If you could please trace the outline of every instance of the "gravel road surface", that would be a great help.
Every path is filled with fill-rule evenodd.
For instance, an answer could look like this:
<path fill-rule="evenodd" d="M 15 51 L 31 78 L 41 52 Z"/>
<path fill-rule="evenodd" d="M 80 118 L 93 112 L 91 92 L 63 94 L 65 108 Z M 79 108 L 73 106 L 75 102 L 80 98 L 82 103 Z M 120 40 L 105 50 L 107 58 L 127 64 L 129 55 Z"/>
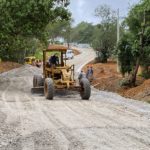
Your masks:
<path fill-rule="evenodd" d="M 53 101 L 46 100 L 42 94 L 31 94 L 30 90 L 32 86 L 32 79 L 34 74 L 41 73 L 42 70 L 32 66 L 26 65 L 23 67 L 9 71 L 0 75 L 0 150 L 150 150 L 150 105 L 146 103 L 141 102 L 124 98 L 116 94 L 92 89 L 92 95 L 89 101 L 81 100 L 79 94 L 76 92 L 65 92 L 57 93 Z M 69 60 L 69 64 L 76 63 L 76 71 L 78 72 L 85 63 L 94 58 L 94 52 L 89 49 L 81 49 L 82 53 L 74 58 L 74 60 Z"/>

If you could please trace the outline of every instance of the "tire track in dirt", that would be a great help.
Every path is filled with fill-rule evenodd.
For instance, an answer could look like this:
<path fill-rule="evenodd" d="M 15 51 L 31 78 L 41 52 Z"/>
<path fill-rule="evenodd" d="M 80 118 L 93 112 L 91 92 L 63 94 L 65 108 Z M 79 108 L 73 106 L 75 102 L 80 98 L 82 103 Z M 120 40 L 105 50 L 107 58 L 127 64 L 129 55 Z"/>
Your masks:
<path fill-rule="evenodd" d="M 52 109 L 51 111 L 51 108 L 45 107 L 43 104 L 42 108 L 43 106 L 43 111 L 44 113 L 55 126 L 58 129 L 54 132 L 56 132 L 58 137 L 59 136 L 62 138 L 57 138 L 57 141 L 61 146 L 62 144 L 66 145 L 67 150 L 78 149 L 79 149 L 80 146 L 80 149 L 83 149 L 83 143 L 80 142 L 79 139 L 78 139 L 72 135 L 66 125 L 62 122 L 61 121 L 58 116 L 54 116 L 56 115 L 56 111 Z M 66 105 L 62 105 L 63 108 Z M 51 102 L 52 106 L 56 107 L 52 104 Z M 52 112 L 54 111 L 54 113 Z"/>
<path fill-rule="evenodd" d="M 33 138 L 28 138 L 25 142 L 23 139 L 24 135 L 26 135 L 30 134 L 30 131 L 27 131 L 27 133 L 25 133 L 26 129 L 25 126 L 26 122 L 28 119 L 26 121 L 26 116 L 28 116 L 28 112 L 26 111 L 24 114 L 24 107 L 22 103 L 20 101 L 18 95 L 15 96 L 17 109 L 18 117 L 16 118 L 19 118 L 20 126 L 20 131 L 19 131 L 21 135 L 20 141 L 22 149 L 22 150 L 26 150 L 27 148 L 27 150 L 34 149 L 34 142 Z M 28 123 L 29 125 L 29 122 Z"/>
<path fill-rule="evenodd" d="M 61 140 L 63 141 L 65 137 L 65 141 L 67 139 L 69 144 L 68 145 L 68 149 L 70 150 L 75 149 L 79 150 L 77 149 L 85 149 L 84 144 L 80 141 L 81 140 L 77 138 L 79 137 L 74 136 L 71 131 L 73 127 L 68 126 L 69 122 L 69 121 L 72 122 L 72 125 L 75 123 L 71 121 L 75 120 L 79 120 L 79 115 L 77 114 L 71 109 L 67 106 L 66 105 L 67 102 L 59 101 L 60 110 L 58 109 L 55 110 L 55 104 L 56 104 L 58 108 L 57 102 L 55 102 L 51 101 L 50 104 L 52 105 L 49 109 L 49 106 L 47 105 L 42 106 L 43 109 L 44 107 L 43 111 L 47 116 L 50 120 L 51 121 L 52 121 L 57 128 L 59 132 L 57 133 L 61 135 L 63 134 L 62 138 Z M 67 114 L 69 114 L 73 120 L 69 120 L 71 119 L 69 118 L 68 118 L 64 120 L 64 118 L 62 121 L 61 117 L 63 117 L 61 116 L 68 117 Z M 78 122 L 78 124 L 81 124 L 81 122 Z M 64 113 L 65 111 L 65 114 L 63 114 L 60 113 Z M 62 114 L 59 115 L 58 114 Z M 62 133 L 59 133 L 60 132 Z"/>
<path fill-rule="evenodd" d="M 110 110 L 107 106 L 107 108 L 103 108 L 99 109 L 98 104 L 95 105 L 95 103 L 92 103 L 91 107 L 86 111 L 90 110 L 88 111 L 93 111 L 104 115 L 105 118 L 109 118 L 110 121 L 113 118 L 115 122 L 119 122 L 117 123 L 121 125 L 122 122 L 125 125 L 127 121 L 129 124 L 129 125 L 132 124 L 141 124 L 142 121 L 145 121 L 145 119 L 141 117 L 141 115 L 136 114 L 136 115 L 132 112 L 130 110 L 128 111 L 127 109 L 123 109 L 122 107 L 114 105 L 115 106 L 110 105 L 108 106 L 112 106 Z M 85 107 L 85 109 L 87 109 L 89 105 L 88 103 L 84 103 L 83 107 Z M 118 114 L 120 114 L 120 115 L 119 119 L 118 116 L 117 118 Z M 148 126 L 150 125 L 150 121 L 147 125 Z M 83 104 L 83 103 L 79 103 L 82 104 Z M 120 122 L 117 121 L 119 120 Z"/>
<path fill-rule="evenodd" d="M 23 118 L 21 120 L 21 125 L 22 131 L 21 129 L 22 139 L 21 141 L 23 149 L 34 149 L 37 145 L 36 141 L 34 136 L 37 134 L 40 134 L 41 130 L 43 134 L 44 130 L 49 130 L 47 129 L 55 130 L 55 126 L 51 123 L 45 114 L 43 113 L 42 108 L 40 103 L 39 98 L 37 99 L 34 97 L 26 95 L 25 97 L 29 100 L 28 104 L 31 105 L 31 110 L 25 107 L 20 98 L 20 101 L 19 99 L 20 97 L 15 98 L 17 99 L 16 102 L 17 102 L 16 105 L 18 105 L 18 111 L 22 112 L 22 116 L 19 118 Z M 53 133 L 49 133 L 49 131 L 47 132 L 51 135 L 49 136 L 53 136 Z M 19 85 L 21 88 L 24 83 L 23 83 Z M 19 94 L 17 96 L 22 94 L 17 93 Z"/>
<path fill-rule="evenodd" d="M 134 144 L 139 143 L 139 147 L 142 148 L 146 149 L 150 149 L 150 143 L 149 138 L 146 138 L 148 137 L 142 134 L 140 134 L 139 130 L 130 130 L 127 132 L 125 132 L 126 137 L 129 139 L 130 142 L 132 139 L 132 142 L 136 143 Z"/>
<path fill-rule="evenodd" d="M 94 126 L 98 126 L 100 124 L 103 126 L 108 126 L 110 124 L 114 124 L 112 125 L 116 126 L 118 125 L 117 121 L 106 115 L 97 111 L 92 109 L 91 106 L 91 102 L 87 102 L 82 101 L 82 102 L 75 103 L 75 104 L 70 106 L 71 108 L 79 114 L 83 114 L 82 115 L 83 118 L 89 118 L 87 119 L 91 120 L 89 125 L 90 127 L 90 124 Z M 87 107 L 85 105 L 87 103 L 90 105 Z"/>
<path fill-rule="evenodd" d="M 69 108 L 67 104 L 68 102 L 59 101 L 60 109 L 56 110 L 55 111 L 52 107 L 51 109 L 48 113 L 48 114 L 50 113 L 52 117 L 56 119 L 54 120 L 57 120 L 57 124 L 55 125 L 58 125 L 58 128 L 72 128 L 78 124 L 76 123 L 80 124 L 81 124 L 81 123 L 84 119 L 80 116 L 82 115 L 80 115 L 70 108 Z M 65 119 L 62 118 L 63 115 Z M 55 107 L 57 106 L 52 105 Z M 59 125 L 62 124 L 62 126 Z M 47 107 L 48 109 L 48 106 Z"/>
<path fill-rule="evenodd" d="M 59 101 L 59 105 L 64 109 L 59 111 L 61 112 L 56 112 L 56 110 L 43 106 L 45 115 L 51 120 L 49 121 L 52 121 L 57 128 L 57 131 L 59 135 L 61 135 L 62 139 L 61 137 L 61 142 L 64 143 L 65 143 L 64 140 L 66 141 L 67 139 L 67 143 L 68 147 L 67 150 L 71 150 L 73 149 L 75 150 L 82 149 L 84 150 L 84 147 L 82 142 L 80 142 L 80 140 L 72 134 L 71 134 L 70 130 L 67 126 L 67 122 L 69 122 L 68 117 L 67 120 L 65 118 L 65 122 L 63 119 L 63 123 L 59 116 L 61 115 L 55 115 L 60 113 L 62 115 L 61 113 L 64 112 L 66 112 L 67 115 L 67 109 L 68 110 L 70 111 L 62 101 Z M 71 117 L 75 119 L 75 117 L 71 115 L 73 113 L 69 112 L 68 113 L 69 113 Z M 51 103 L 53 107 L 54 105 L 54 107 L 56 106 Z M 48 112 L 47 110 L 48 108 Z M 66 117 L 65 115 L 64 117 Z"/>
<path fill-rule="evenodd" d="M 34 114 L 33 112 L 28 114 L 26 109 L 24 113 L 25 116 L 22 116 L 23 120 L 21 120 L 22 124 L 22 128 L 24 128 L 24 130 L 22 132 L 23 136 L 22 141 L 23 149 L 33 149 L 37 144 L 35 142 L 34 136 L 32 135 L 39 134 L 40 132 L 40 130 L 44 132 L 44 130 L 47 130 L 49 134 L 48 128 L 51 131 L 55 132 L 53 133 L 50 132 L 51 135 L 52 133 L 52 136 L 57 136 L 53 134 L 56 133 L 57 133 L 55 128 L 56 128 L 53 123 L 54 122 L 49 121 L 49 118 L 43 112 L 43 107 L 40 107 L 43 105 L 41 105 L 43 101 L 40 101 L 38 97 L 36 100 L 36 97 L 31 97 L 26 95 L 26 96 L 30 102 L 29 102 L 32 106 L 33 111 L 34 109 Z M 24 110 L 21 105 L 21 101 L 17 101 L 17 103 L 19 107 L 22 110 Z M 57 146 L 57 139 L 56 137 L 55 143 Z M 30 126 L 25 126 L 27 125 L 25 124 L 29 125 L 30 123 Z M 61 145 L 62 145 L 59 141 L 58 143 Z M 26 123 L 26 121 L 27 119 L 28 123 Z M 20 86 L 21 87 L 22 87 L 21 83 Z M 24 132 L 27 131 L 27 133 Z M 27 136 L 26 138 L 24 137 Z M 58 142 L 60 139 L 58 138 L 59 139 Z M 56 145 L 55 147 L 56 149 Z"/>
<path fill-rule="evenodd" d="M 117 129 L 118 129 L 119 132 L 117 133 L 113 131 L 115 130 L 109 131 L 109 135 L 111 132 L 112 136 L 110 137 L 114 136 L 115 138 L 117 135 L 117 139 L 119 138 L 120 134 L 120 127 L 122 127 L 123 131 L 125 130 L 125 131 L 129 129 L 132 129 L 134 131 L 137 127 L 136 128 L 131 126 L 131 128 L 129 123 L 129 126 L 126 126 L 122 120 L 121 121 L 119 117 L 118 120 L 119 118 L 119 123 L 117 120 L 113 120 L 114 122 L 118 122 L 118 125 L 116 126 L 112 125 Z M 103 118 L 102 114 L 100 114 L 100 118 L 99 120 L 101 121 L 98 123 L 101 124 L 103 123 L 99 123 L 104 121 L 103 120 L 102 118 Z M 83 103 L 80 103 L 81 106 L 85 109 L 86 109 L 85 106 L 87 104 Z M 78 104 L 77 107 L 74 109 L 79 111 L 77 112 L 81 114 L 79 110 L 80 110 Z M 109 119 L 110 120 L 109 116 L 108 118 L 109 115 L 109 113 L 107 117 L 105 114 L 104 118 L 105 120 Z M 126 134 L 127 133 L 123 132 L 121 134 L 127 138 Z M 89 109 L 89 106 L 87 112 L 89 113 L 91 110 L 91 106 Z M 91 129 L 92 127 L 94 128 L 93 124 L 95 123 L 92 121 L 91 125 Z M 110 124 L 109 126 L 105 126 L 105 129 L 110 128 Z M 100 110 L 97 108 L 92 108 L 95 110 Z M 125 120 L 128 122 L 130 121 L 126 118 Z M 97 130 L 95 133 L 92 134 L 96 135 L 97 134 Z M 137 137 L 139 136 L 143 136 L 140 134 L 139 133 Z M 139 130 L 143 127 L 141 126 L 140 126 Z M 137 123 L 135 119 L 135 124 Z M 148 126 L 147 124 L 147 130 L 148 128 L 149 124 Z M 98 113 L 100 112 L 95 111 Z M 95 126 L 99 127 L 98 125 Z M 94 117 L 96 115 L 95 113 Z M 98 120 L 99 117 L 97 117 Z M 106 121 L 107 123 L 109 122 L 107 121 Z M 136 130 L 135 134 L 137 132 Z M 146 136 L 145 138 L 148 136 L 144 135 Z M 99 137 L 100 139 L 100 134 Z M 149 144 L 148 142 L 147 145 Z M 78 106 L 78 110 L 77 108 Z M 128 115 L 127 117 L 129 117 Z M 116 118 L 115 116 L 114 118 Z M 107 132 L 106 130 L 105 132 Z M 150 132 L 149 130 L 148 132 Z M 117 112 L 116 113 L 117 115 Z"/>
<path fill-rule="evenodd" d="M 19 131 L 21 135 L 21 138 L 19 140 L 21 144 L 22 150 L 27 150 L 34 149 L 34 141 L 32 137 L 28 138 L 29 139 L 24 140 L 24 136 L 25 136 L 31 133 L 29 130 L 27 132 L 26 127 L 25 125 L 28 124 L 30 125 L 29 121 L 27 124 L 27 122 L 29 119 L 30 114 L 29 112 L 30 108 L 32 109 L 33 107 L 31 103 L 29 101 L 27 94 L 25 93 L 24 92 L 27 87 L 27 81 L 26 79 L 22 77 L 18 83 L 15 96 L 15 103 L 14 103 L 16 107 L 16 112 L 18 117 L 16 118 L 19 118 L 20 125 L 20 129 L 18 129 L 18 133 Z M 27 102 L 28 100 L 28 107 L 26 107 L 25 102 Z M 26 109 L 27 108 L 29 109 Z"/>
<path fill-rule="evenodd" d="M 48 131 L 47 135 L 50 131 L 50 135 L 51 133 L 54 139 L 55 138 L 53 145 L 54 145 L 58 145 L 57 146 L 57 148 L 56 147 L 56 146 L 54 147 L 56 148 L 54 149 L 60 149 L 60 144 L 62 149 L 63 148 L 65 150 L 69 149 L 68 148 L 67 144 L 68 145 L 69 141 L 65 138 L 64 134 L 57 129 L 60 128 L 60 124 L 62 129 L 62 127 L 63 127 L 60 122 L 57 122 L 59 121 L 55 118 L 51 116 L 53 116 L 51 112 L 47 110 L 49 110 L 49 108 L 47 108 L 43 105 L 47 102 L 51 102 L 49 101 L 45 101 L 47 100 L 43 101 L 43 100 L 41 101 L 38 99 L 36 103 L 34 103 L 36 109 L 35 112 L 36 110 L 38 117 L 39 115 L 39 118 L 43 125 L 41 129 L 42 130 L 46 129 L 47 127 L 47 133 Z M 35 131 L 38 133 L 39 130 Z M 36 143 L 35 146 L 36 148 Z M 68 143 L 66 144 L 64 143 Z"/>
<path fill-rule="evenodd" d="M 1 95 L 1 98 L 4 103 L 4 110 L 6 110 L 8 112 L 13 113 L 13 110 L 10 105 L 7 99 L 7 97 L 9 94 L 9 89 L 11 89 L 11 87 L 13 84 L 14 83 L 10 80 L 8 84 L 4 90 Z"/>

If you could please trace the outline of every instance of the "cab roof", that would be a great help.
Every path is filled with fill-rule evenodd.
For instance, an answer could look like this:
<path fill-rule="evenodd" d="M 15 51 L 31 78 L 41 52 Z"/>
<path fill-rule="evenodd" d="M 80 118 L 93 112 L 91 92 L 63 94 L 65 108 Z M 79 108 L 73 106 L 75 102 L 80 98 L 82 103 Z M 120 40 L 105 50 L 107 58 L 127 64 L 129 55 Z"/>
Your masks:
<path fill-rule="evenodd" d="M 49 48 L 44 51 L 61 51 L 59 52 L 63 51 L 64 52 L 65 51 L 66 52 L 68 48 L 68 47 L 61 45 L 50 45 L 47 47 Z"/>

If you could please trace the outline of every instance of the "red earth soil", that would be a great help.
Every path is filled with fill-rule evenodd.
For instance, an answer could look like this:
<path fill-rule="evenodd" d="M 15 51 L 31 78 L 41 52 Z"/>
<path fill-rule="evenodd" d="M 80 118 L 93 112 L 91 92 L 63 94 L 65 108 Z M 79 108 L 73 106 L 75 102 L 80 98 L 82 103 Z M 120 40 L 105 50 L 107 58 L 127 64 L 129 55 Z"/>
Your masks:
<path fill-rule="evenodd" d="M 0 73 L 6 72 L 12 69 L 17 68 L 23 65 L 17 63 L 11 62 L 0 62 Z"/>
<path fill-rule="evenodd" d="M 81 53 L 76 49 L 72 48 L 72 49 L 74 53 L 74 55 L 79 55 Z"/>
<path fill-rule="evenodd" d="M 120 82 L 122 79 L 122 78 L 121 74 L 117 72 L 117 65 L 115 62 L 111 61 L 107 62 L 109 63 L 103 63 L 105 64 L 100 63 L 96 63 L 92 62 L 86 65 L 83 69 L 86 73 L 87 68 L 86 70 L 87 65 L 88 66 L 92 66 L 94 71 L 94 79 L 91 84 L 96 88 L 100 90 L 102 90 L 119 93 L 121 95 L 125 97 L 139 100 L 143 100 L 149 102 L 150 102 L 150 79 L 144 81 L 143 78 L 139 77 L 137 77 L 137 80 L 138 86 L 130 88 L 124 88 L 120 87 Z"/>

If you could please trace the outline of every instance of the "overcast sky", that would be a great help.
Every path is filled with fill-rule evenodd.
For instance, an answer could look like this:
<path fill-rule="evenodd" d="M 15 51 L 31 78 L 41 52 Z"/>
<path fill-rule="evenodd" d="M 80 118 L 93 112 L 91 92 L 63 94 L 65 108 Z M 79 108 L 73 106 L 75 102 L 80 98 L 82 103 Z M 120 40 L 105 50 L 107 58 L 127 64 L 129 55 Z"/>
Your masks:
<path fill-rule="evenodd" d="M 74 24 L 75 25 L 81 22 L 82 21 L 84 21 L 95 24 L 98 23 L 98 17 L 97 19 L 94 15 L 94 11 L 96 7 L 100 5 L 105 4 L 109 5 L 112 9 L 117 10 L 119 7 L 120 11 L 120 15 L 121 17 L 125 17 L 127 14 L 129 10 L 129 7 L 134 4 L 138 3 L 141 0 L 70 0 L 71 2 L 69 8 L 70 12 L 71 11 L 74 21 L 75 21 Z"/>

